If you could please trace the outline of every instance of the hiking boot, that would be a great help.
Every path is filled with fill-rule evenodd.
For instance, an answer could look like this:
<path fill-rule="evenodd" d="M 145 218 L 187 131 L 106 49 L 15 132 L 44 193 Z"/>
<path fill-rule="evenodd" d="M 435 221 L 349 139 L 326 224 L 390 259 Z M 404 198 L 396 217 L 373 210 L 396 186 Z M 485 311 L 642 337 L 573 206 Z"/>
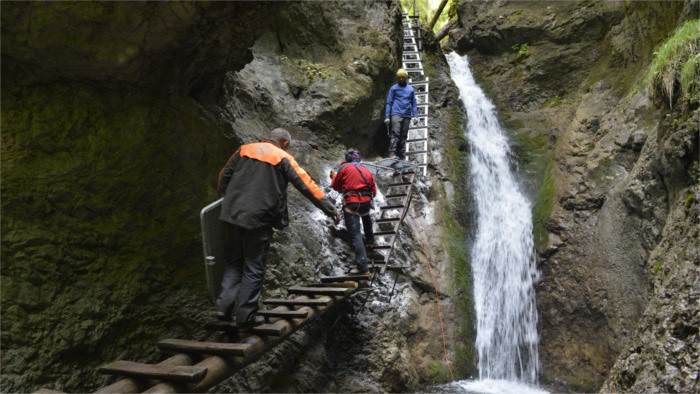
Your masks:
<path fill-rule="evenodd" d="M 215 315 L 217 320 L 222 321 L 230 321 L 230 320 L 226 313 L 224 313 L 226 312 L 216 311 Z"/>
<path fill-rule="evenodd" d="M 367 243 L 366 242 L 365 247 L 368 252 L 372 250 L 374 248 L 374 244 L 372 243 Z"/>
<path fill-rule="evenodd" d="M 360 270 L 356 268 L 353 268 L 350 272 L 351 275 L 369 275 L 370 273 L 368 269 L 366 269 L 363 271 Z"/>
<path fill-rule="evenodd" d="M 264 323 L 265 321 L 264 317 L 257 315 L 255 315 L 253 319 L 245 322 L 236 322 L 236 326 L 238 330 L 238 331 L 243 332 L 247 331 L 255 327 Z"/>

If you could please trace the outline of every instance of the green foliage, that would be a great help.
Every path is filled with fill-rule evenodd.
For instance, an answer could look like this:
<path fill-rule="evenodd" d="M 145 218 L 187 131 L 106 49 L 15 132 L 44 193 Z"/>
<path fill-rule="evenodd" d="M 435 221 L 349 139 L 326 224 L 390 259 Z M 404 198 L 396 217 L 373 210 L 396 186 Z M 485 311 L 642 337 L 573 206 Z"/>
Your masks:
<path fill-rule="evenodd" d="M 673 107 L 674 98 L 678 92 L 681 98 L 690 102 L 700 102 L 700 19 L 695 19 L 687 22 L 677 29 L 672 36 L 664 42 L 654 54 L 654 58 L 645 78 L 648 91 L 653 98 L 660 97 L 668 100 L 669 107 Z M 678 86 L 680 91 L 676 91 Z"/>
<path fill-rule="evenodd" d="M 528 42 L 523 44 L 516 44 L 512 46 L 511 45 L 511 49 L 517 52 L 516 59 L 517 60 L 526 59 L 529 55 L 529 46 Z"/>
<path fill-rule="evenodd" d="M 304 59 L 291 59 L 284 55 L 276 56 L 280 60 L 288 62 L 296 67 L 299 72 L 304 75 L 307 80 L 312 83 L 319 79 L 324 81 L 328 79 L 329 75 L 327 66 L 321 63 L 312 63 Z"/>
<path fill-rule="evenodd" d="M 437 10 L 442 0 L 415 0 L 415 10 L 419 14 L 421 22 L 427 25 L 433 17 Z M 449 0 L 433 27 L 433 31 L 437 32 L 448 23 L 450 19 L 456 18 L 457 6 L 459 2 L 458 0 Z M 403 11 L 413 16 L 414 4 L 414 0 L 401 0 L 401 3 Z"/>
<path fill-rule="evenodd" d="M 550 107 L 555 107 L 559 106 L 562 102 L 562 97 L 558 95 L 554 95 L 556 96 L 549 97 L 543 104 L 539 106 L 540 110 L 541 108 Z"/>
<path fill-rule="evenodd" d="M 431 384 L 437 384 L 446 383 L 451 381 L 450 373 L 448 368 L 442 360 L 438 360 L 433 358 L 430 365 L 428 369 L 429 377 Z"/>

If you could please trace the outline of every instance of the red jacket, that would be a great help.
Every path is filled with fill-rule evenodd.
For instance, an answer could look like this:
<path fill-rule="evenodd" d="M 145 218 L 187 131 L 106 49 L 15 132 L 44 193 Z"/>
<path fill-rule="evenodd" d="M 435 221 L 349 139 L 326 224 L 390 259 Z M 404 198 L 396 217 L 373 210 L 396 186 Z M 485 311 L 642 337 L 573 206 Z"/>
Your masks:
<path fill-rule="evenodd" d="M 359 163 L 353 162 L 342 162 L 340 167 L 336 175 L 332 181 L 332 188 L 337 191 L 342 192 L 345 196 L 345 203 L 369 202 L 376 194 L 376 190 L 375 181 L 372 173 Z M 345 194 L 350 191 L 358 191 L 371 192 L 371 197 L 368 195 L 360 195 L 351 193 Z"/>

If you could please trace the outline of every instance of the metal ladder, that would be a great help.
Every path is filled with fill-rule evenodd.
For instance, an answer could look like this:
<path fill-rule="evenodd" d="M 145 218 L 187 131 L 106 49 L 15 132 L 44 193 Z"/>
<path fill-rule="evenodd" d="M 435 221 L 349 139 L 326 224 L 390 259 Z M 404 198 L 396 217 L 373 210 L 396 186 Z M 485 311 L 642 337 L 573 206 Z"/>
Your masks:
<path fill-rule="evenodd" d="M 404 13 L 402 17 L 403 29 L 403 43 L 402 64 L 409 76 L 408 82 L 415 90 L 418 114 L 418 124 L 410 126 L 406 144 L 406 157 L 412 162 L 421 166 L 421 171 L 423 176 L 427 175 L 429 135 L 428 131 L 429 105 L 429 78 L 425 77 L 425 73 L 422 62 L 422 43 L 418 26 L 413 23 L 412 19 L 418 20 L 418 16 L 410 16 Z"/>

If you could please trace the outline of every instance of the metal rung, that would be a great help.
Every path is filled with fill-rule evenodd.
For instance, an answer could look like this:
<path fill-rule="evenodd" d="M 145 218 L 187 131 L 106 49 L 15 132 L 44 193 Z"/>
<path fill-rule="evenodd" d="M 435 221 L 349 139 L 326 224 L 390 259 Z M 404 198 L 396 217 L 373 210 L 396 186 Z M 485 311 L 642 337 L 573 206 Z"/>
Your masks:
<path fill-rule="evenodd" d="M 404 205 L 389 205 L 391 206 L 386 206 L 380 207 L 381 210 L 385 210 L 394 209 L 404 208 Z"/>
<path fill-rule="evenodd" d="M 387 250 L 392 248 L 392 246 L 388 245 L 376 245 L 372 248 L 375 250 Z"/>
<path fill-rule="evenodd" d="M 380 236 L 395 235 L 396 233 L 396 231 L 381 231 L 379 232 L 374 232 L 373 236 Z"/>
<path fill-rule="evenodd" d="M 426 150 L 422 150 L 424 151 L 418 151 L 406 152 L 405 154 L 406 156 L 410 155 L 425 154 L 429 152 Z"/>
<path fill-rule="evenodd" d="M 405 197 L 409 194 L 406 193 L 400 193 L 396 194 L 386 195 L 385 198 L 386 199 L 396 198 Z"/>
<path fill-rule="evenodd" d="M 124 361 L 120 360 L 99 367 L 98 372 L 114 375 L 130 377 L 138 379 L 156 379 L 170 382 L 183 383 L 195 383 L 200 381 L 206 376 L 208 369 L 203 367 L 191 366 L 176 366 L 147 364 L 129 361 Z"/>
<path fill-rule="evenodd" d="M 389 184 L 388 187 L 399 187 L 408 186 L 412 185 L 412 182 L 401 182 L 397 183 Z"/>
<path fill-rule="evenodd" d="M 427 142 L 428 140 L 428 138 L 420 138 L 416 139 L 412 139 L 406 140 L 406 143 L 423 142 Z"/>
<path fill-rule="evenodd" d="M 391 222 L 398 221 L 401 219 L 399 218 L 383 218 L 375 220 L 375 223 L 386 223 Z"/>

